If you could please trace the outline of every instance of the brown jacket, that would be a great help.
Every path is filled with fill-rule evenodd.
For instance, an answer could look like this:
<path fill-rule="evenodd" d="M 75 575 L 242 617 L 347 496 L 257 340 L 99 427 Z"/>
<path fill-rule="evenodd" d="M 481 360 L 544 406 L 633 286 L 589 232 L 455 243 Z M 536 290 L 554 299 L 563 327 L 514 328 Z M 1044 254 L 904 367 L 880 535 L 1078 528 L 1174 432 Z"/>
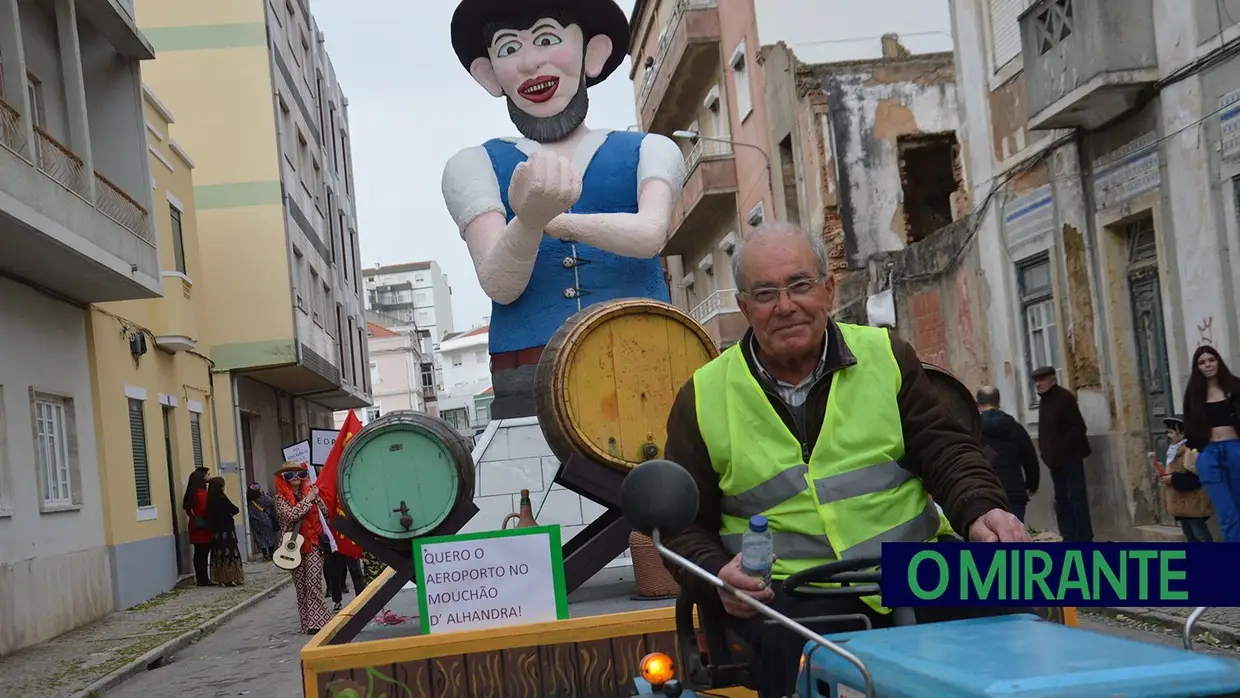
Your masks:
<path fill-rule="evenodd" d="M 902 372 L 902 384 L 897 400 L 902 419 L 906 455 L 902 465 L 923 479 L 928 492 L 944 510 L 958 534 L 965 535 L 973 522 L 990 509 L 1009 509 L 1004 490 L 975 437 L 949 414 L 941 403 L 912 346 L 893 336 L 892 349 Z M 678 394 L 667 423 L 666 458 L 683 465 L 696 480 L 701 499 L 695 524 L 668 542 L 669 548 L 715 574 L 733 558 L 723 546 L 719 534 L 721 523 L 719 482 L 697 423 L 694 385 L 691 378 Z M 812 451 L 822 426 L 833 374 L 858 363 L 833 321 L 827 328 L 829 340 L 823 375 L 812 385 L 806 403 L 807 434 L 801 436 L 807 452 Z M 797 431 L 792 415 L 773 388 L 768 388 L 767 396 L 791 432 Z M 751 331 L 739 342 L 753 375 L 760 376 L 749 348 Z M 670 564 L 669 569 L 683 586 L 696 586 L 689 576 Z"/>
<path fill-rule="evenodd" d="M 1196 462 L 1197 454 L 1184 445 L 1179 448 L 1175 457 L 1166 467 L 1166 472 L 1173 477 L 1170 485 L 1164 485 L 1164 502 L 1167 514 L 1176 518 L 1211 518 L 1215 513 L 1208 495 L 1196 474 Z"/>

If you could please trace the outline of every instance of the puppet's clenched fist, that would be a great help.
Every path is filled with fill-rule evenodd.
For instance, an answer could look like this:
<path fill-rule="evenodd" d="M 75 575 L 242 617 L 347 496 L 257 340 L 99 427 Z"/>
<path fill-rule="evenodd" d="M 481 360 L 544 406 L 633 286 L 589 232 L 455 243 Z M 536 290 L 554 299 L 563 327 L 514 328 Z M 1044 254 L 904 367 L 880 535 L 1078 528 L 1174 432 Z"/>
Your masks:
<path fill-rule="evenodd" d="M 541 151 L 534 154 L 526 161 L 518 165 L 513 173 L 509 190 L 509 201 L 516 216 L 532 227 L 542 229 L 555 217 L 565 212 L 577 202 L 582 192 L 582 177 L 568 160 L 549 151 Z"/>

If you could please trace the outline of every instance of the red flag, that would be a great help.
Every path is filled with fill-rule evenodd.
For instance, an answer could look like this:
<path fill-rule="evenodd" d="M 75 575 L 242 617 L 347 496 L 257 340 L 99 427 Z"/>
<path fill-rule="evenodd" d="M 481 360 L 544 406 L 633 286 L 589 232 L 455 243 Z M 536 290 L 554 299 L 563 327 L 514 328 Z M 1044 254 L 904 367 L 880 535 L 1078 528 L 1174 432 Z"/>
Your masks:
<path fill-rule="evenodd" d="M 318 477 L 318 486 L 320 498 L 329 513 L 329 518 L 334 518 L 342 513 L 339 509 L 337 487 L 337 472 L 339 460 L 344 447 L 348 441 L 361 430 L 362 426 L 354 411 L 351 409 Z"/>

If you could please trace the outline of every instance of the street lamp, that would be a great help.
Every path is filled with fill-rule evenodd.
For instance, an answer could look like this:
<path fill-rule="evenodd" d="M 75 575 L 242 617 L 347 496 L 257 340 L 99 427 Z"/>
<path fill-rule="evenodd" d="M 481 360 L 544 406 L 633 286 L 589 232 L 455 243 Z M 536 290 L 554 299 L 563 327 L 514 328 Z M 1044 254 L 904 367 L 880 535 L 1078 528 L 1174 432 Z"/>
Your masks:
<path fill-rule="evenodd" d="M 757 145 L 735 141 L 728 139 L 705 136 L 696 131 L 688 130 L 677 130 L 672 133 L 673 138 L 688 140 L 692 142 L 702 140 L 752 148 L 761 154 L 764 158 L 769 190 L 774 197 L 773 174 L 770 158 L 766 151 Z"/>

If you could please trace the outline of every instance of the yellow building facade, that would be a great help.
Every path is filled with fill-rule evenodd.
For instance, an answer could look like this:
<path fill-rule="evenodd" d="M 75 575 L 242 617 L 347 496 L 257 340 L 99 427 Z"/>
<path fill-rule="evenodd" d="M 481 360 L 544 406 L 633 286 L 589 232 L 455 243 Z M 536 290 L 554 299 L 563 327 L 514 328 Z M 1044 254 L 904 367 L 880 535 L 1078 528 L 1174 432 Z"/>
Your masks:
<path fill-rule="evenodd" d="M 333 412 L 371 404 L 369 378 L 347 106 L 307 0 L 268 2 L 261 0 L 134 0 L 135 16 L 141 29 L 155 47 L 158 58 L 144 69 L 144 80 L 179 117 L 177 137 L 195 157 L 194 190 L 202 266 L 210 283 L 209 309 L 201 323 L 211 343 L 199 349 L 213 360 L 217 386 L 227 382 L 233 389 L 244 479 L 270 490 L 284 448 L 310 437 L 311 428 L 333 428 Z"/>
<path fill-rule="evenodd" d="M 160 267 L 164 293 L 162 298 L 99 304 L 88 310 L 87 330 L 105 532 L 112 573 L 115 608 L 128 608 L 173 587 L 180 575 L 192 573 L 186 518 L 179 505 L 189 474 L 200 465 L 217 475 L 221 464 L 238 462 L 232 400 L 227 376 L 214 375 L 208 353 L 207 290 L 200 249 L 194 191 L 194 161 L 172 136 L 176 128 L 171 111 L 144 85 L 144 111 L 155 210 L 150 215 L 159 237 Z M 240 507 L 244 500 L 235 468 L 229 468 L 226 489 Z"/>

